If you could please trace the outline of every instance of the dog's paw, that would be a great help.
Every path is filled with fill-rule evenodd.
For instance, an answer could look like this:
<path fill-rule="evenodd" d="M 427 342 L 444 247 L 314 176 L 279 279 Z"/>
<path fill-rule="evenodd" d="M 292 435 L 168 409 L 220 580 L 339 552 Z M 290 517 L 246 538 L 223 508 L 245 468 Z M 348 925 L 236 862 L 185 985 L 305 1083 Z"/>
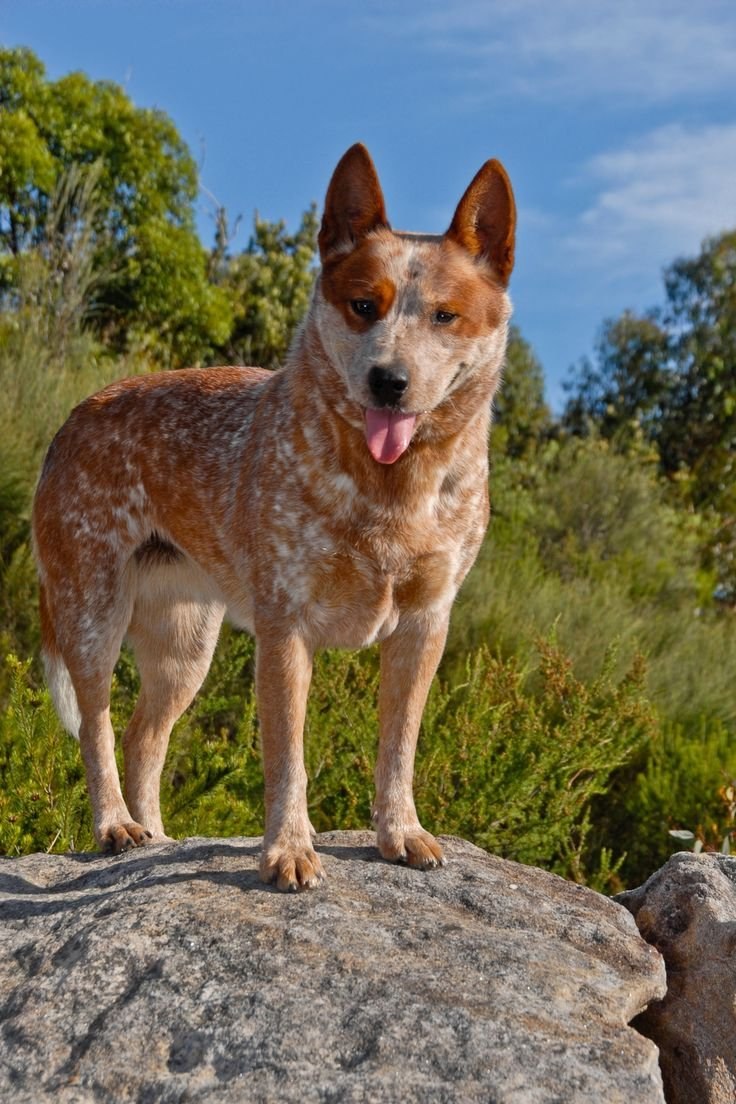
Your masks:
<path fill-rule="evenodd" d="M 260 865 L 260 878 L 267 884 L 275 883 L 278 890 L 294 892 L 316 887 L 325 877 L 319 857 L 310 846 L 295 846 L 273 845 L 264 849 Z"/>
<path fill-rule="evenodd" d="M 383 859 L 394 862 L 401 862 L 418 869 L 430 869 L 445 865 L 442 847 L 432 835 L 417 825 L 416 828 L 407 829 L 379 830 L 377 834 L 378 847 Z"/>
<path fill-rule="evenodd" d="M 118 854 L 136 847 L 153 843 L 153 834 L 136 822 L 131 821 L 122 823 L 115 824 L 101 830 L 98 839 L 101 850 L 107 853 Z"/>

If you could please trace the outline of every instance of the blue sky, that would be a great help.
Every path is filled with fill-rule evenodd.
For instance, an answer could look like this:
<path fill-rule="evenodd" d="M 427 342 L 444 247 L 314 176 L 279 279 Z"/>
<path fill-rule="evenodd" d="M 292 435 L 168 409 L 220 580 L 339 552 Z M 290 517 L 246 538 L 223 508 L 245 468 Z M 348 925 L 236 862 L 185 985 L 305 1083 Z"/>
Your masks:
<path fill-rule="evenodd" d="M 568 367 L 591 350 L 601 321 L 627 307 L 642 310 L 662 300 L 661 269 L 676 256 L 695 253 L 704 237 L 736 226 L 736 2 L 727 0 L 382 0 L 352 5 L 340 0 L 0 0 L 0 43 L 31 46 L 54 78 L 74 69 L 123 84 L 135 103 L 168 111 L 200 163 L 202 183 L 243 225 L 233 247 L 245 245 L 253 212 L 294 225 L 311 199 L 321 202 L 332 168 L 343 151 L 357 139 L 367 143 L 380 172 L 392 224 L 403 229 L 444 231 L 467 183 L 487 157 L 500 157 L 511 175 L 520 211 L 517 265 L 511 284 L 517 321 L 544 364 L 549 400 L 559 409 Z M 203 192 L 198 216 L 202 236 L 212 238 L 212 203 Z"/>

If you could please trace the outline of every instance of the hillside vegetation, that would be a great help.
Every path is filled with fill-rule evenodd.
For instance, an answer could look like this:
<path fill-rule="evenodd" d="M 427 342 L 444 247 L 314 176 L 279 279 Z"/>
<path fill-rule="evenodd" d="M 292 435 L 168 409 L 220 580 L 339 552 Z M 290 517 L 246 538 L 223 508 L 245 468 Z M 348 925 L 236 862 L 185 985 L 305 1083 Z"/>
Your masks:
<path fill-rule="evenodd" d="M 628 313 L 604 323 L 595 358 L 577 366 L 563 416 L 553 419 L 543 400 L 543 369 L 519 331 L 513 330 L 491 444 L 492 526 L 456 607 L 448 649 L 424 718 L 417 772 L 418 810 L 429 830 L 456 833 L 494 851 L 609 890 L 644 879 L 678 845 L 668 830 L 688 828 L 705 847 L 728 847 L 736 809 L 736 480 L 736 230 L 704 244 L 698 257 L 675 261 L 665 275 L 664 304 L 641 317 Z M 310 207 L 296 232 L 256 219 L 248 246 L 236 253 L 227 212 L 217 209 L 215 243 L 204 247 L 194 229 L 196 166 L 170 118 L 135 106 L 118 86 L 74 74 L 52 83 L 29 50 L 0 50 L 0 764 L 0 851 L 8 854 L 94 845 L 78 745 L 62 731 L 43 687 L 39 664 L 36 584 L 29 541 L 29 502 L 44 450 L 75 402 L 114 378 L 195 363 L 254 363 L 277 367 L 306 305 L 313 278 L 317 215 Z M 264 813 L 253 680 L 253 643 L 227 629 L 204 689 L 173 735 L 164 780 L 164 822 L 175 835 L 259 833 Z M 306 737 L 311 819 L 317 829 L 368 825 L 376 741 L 377 654 L 325 652 L 316 665 Z M 114 721 L 120 733 L 136 693 L 136 671 L 124 652 L 114 682 Z"/>

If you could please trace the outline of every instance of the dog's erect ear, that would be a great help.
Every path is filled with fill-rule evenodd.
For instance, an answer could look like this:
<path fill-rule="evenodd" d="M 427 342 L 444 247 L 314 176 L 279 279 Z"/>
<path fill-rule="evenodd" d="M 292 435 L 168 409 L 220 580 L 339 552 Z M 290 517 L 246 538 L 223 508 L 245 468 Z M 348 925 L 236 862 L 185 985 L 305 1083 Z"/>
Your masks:
<path fill-rule="evenodd" d="M 503 286 L 507 285 L 513 267 L 516 215 L 515 203 L 509 178 L 501 163 L 495 159 L 487 161 L 475 176 L 459 203 L 446 236 L 461 245 L 474 256 L 485 258 L 491 265 Z"/>
<path fill-rule="evenodd" d="M 383 195 L 376 171 L 370 156 L 364 145 L 357 143 L 344 154 L 334 172 L 328 188 L 323 217 L 318 239 L 320 254 L 323 261 L 332 253 L 354 244 L 372 230 L 383 226 L 388 228 Z"/>

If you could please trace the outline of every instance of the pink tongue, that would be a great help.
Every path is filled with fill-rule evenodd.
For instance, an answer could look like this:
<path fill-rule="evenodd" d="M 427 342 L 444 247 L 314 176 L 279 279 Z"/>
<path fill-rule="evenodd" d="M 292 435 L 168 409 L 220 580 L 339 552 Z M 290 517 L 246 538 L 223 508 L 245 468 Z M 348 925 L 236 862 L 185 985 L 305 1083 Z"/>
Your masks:
<path fill-rule="evenodd" d="M 376 461 L 385 464 L 393 464 L 407 448 L 412 436 L 416 419 L 416 414 L 393 411 L 384 408 L 376 410 L 368 408 L 365 412 L 365 430 L 366 440 L 371 454 Z"/>

